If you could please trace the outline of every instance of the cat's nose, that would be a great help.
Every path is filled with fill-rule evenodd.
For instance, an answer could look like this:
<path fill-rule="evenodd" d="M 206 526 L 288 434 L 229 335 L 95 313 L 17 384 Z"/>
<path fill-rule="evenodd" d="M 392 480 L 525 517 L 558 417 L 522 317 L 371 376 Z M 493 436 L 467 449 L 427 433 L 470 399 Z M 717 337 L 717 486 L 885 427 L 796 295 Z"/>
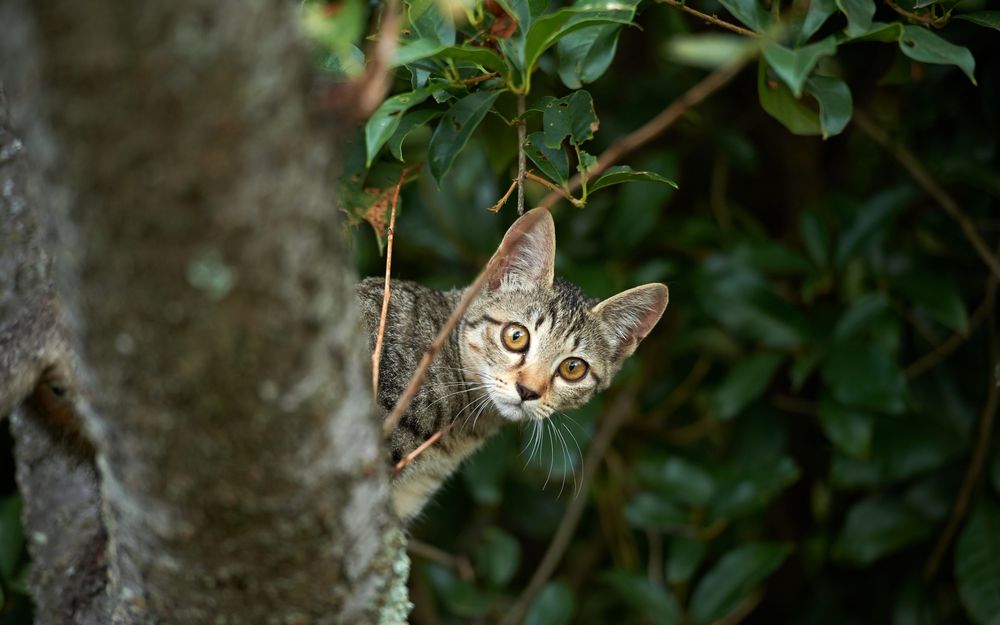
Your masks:
<path fill-rule="evenodd" d="M 539 393 L 524 386 L 519 383 L 516 383 L 516 389 L 522 401 L 526 401 L 535 400 L 541 398 Z"/>

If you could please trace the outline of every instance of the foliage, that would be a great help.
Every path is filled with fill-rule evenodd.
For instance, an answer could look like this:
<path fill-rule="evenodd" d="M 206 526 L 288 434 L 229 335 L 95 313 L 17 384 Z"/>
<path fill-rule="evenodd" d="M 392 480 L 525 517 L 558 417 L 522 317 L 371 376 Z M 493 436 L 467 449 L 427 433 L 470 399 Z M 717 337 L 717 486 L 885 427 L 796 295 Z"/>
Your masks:
<path fill-rule="evenodd" d="M 346 211 L 364 219 L 372 203 L 351 204 L 352 188 L 389 189 L 405 166 L 424 163 L 403 191 L 396 230 L 393 275 L 445 288 L 468 283 L 513 217 L 511 203 L 496 216 L 488 212 L 517 173 L 517 94 L 525 94 L 526 156 L 534 173 L 562 189 L 614 141 L 655 116 L 710 70 L 756 57 L 730 88 L 689 112 L 663 139 L 631 153 L 574 195 L 583 208 L 557 204 L 558 271 L 598 297 L 653 279 L 670 284 L 672 306 L 605 397 L 552 423 L 567 442 L 550 432 L 534 457 L 523 451 L 529 433 L 511 427 L 473 458 L 431 505 L 414 536 L 475 564 L 472 578 L 438 562 L 415 560 L 414 602 L 431 606 L 442 623 L 498 621 L 526 587 L 571 500 L 585 498 L 584 514 L 565 556 L 524 617 L 531 623 L 715 623 L 737 618 L 753 623 L 989 623 L 996 613 L 995 537 L 1000 461 L 993 453 L 938 567 L 929 578 L 924 572 L 948 521 L 980 436 L 976 434 L 997 352 L 988 273 L 962 230 L 891 153 L 853 121 L 861 113 L 916 155 L 994 249 L 1000 183 L 997 148 L 997 14 L 974 0 L 913 5 L 856 0 L 762 3 L 757 0 L 707 0 L 686 6 L 757 34 L 734 35 L 665 4 L 500 2 L 444 3 L 410 1 L 393 94 L 367 124 L 347 161 Z M 599 465 L 590 492 L 576 492 L 585 449 L 620 393 L 635 393 L 638 406 Z M 369 232 L 360 230 L 355 239 L 362 274 L 380 274 L 383 261 Z M 535 206 L 550 189 L 529 181 L 526 205 Z"/>

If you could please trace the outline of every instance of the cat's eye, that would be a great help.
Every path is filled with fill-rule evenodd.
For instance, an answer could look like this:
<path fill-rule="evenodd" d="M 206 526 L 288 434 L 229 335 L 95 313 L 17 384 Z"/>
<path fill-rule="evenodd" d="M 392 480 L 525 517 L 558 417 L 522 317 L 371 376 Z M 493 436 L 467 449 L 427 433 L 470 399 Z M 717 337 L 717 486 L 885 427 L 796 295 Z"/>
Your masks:
<path fill-rule="evenodd" d="M 561 377 L 569 381 L 577 381 L 583 378 L 588 371 L 589 365 L 582 359 L 574 357 L 570 357 L 563 360 L 559 366 L 558 371 Z"/>
<path fill-rule="evenodd" d="M 505 347 L 510 350 L 516 352 L 522 352 L 526 351 L 529 345 L 529 334 L 527 329 L 522 325 L 515 323 L 510 323 L 503 328 L 502 333 L 502 341 Z"/>

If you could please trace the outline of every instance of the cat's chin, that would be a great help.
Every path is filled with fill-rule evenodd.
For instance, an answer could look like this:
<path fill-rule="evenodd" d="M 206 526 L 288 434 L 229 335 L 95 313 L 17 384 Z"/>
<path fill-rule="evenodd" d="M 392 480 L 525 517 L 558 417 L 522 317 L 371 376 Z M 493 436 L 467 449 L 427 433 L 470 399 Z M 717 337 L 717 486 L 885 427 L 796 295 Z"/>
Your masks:
<path fill-rule="evenodd" d="M 523 410 L 519 404 L 514 404 L 498 401 L 494 401 L 494 404 L 499 414 L 505 419 L 512 421 L 522 421 L 530 418 L 528 414 Z"/>

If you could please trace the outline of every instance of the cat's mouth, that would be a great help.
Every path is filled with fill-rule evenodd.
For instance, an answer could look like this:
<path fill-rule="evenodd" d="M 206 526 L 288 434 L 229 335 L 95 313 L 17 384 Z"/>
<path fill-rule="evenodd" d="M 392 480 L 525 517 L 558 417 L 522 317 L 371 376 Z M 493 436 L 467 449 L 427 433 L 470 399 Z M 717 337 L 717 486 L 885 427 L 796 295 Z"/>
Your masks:
<path fill-rule="evenodd" d="M 514 402 L 506 401 L 500 398 L 493 397 L 493 403 L 500 415 L 506 419 L 513 421 L 519 421 L 531 417 L 520 402 Z"/>

